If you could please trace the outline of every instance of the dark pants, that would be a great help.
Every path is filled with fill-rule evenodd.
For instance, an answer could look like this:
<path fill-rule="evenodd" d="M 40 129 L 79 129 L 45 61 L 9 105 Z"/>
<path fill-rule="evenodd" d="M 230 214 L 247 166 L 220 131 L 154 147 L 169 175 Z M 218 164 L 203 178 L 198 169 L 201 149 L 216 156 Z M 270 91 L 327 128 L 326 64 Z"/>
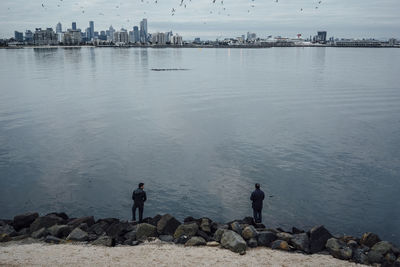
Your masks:
<path fill-rule="evenodd" d="M 139 211 L 139 222 L 142 222 L 143 217 L 143 213 L 144 205 L 136 205 L 134 204 L 132 208 L 132 220 L 135 221 L 136 221 L 136 210 L 138 207 Z"/>
<path fill-rule="evenodd" d="M 253 209 L 253 217 L 255 222 L 257 223 L 261 223 L 262 221 L 262 209 Z"/>

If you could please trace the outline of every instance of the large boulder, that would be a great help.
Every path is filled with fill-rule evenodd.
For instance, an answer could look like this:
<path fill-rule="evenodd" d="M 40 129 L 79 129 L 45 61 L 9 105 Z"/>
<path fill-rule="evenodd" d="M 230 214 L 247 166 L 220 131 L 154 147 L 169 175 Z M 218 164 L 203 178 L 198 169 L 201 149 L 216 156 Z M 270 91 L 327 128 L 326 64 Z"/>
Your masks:
<path fill-rule="evenodd" d="M 43 228 L 40 229 L 36 231 L 31 234 L 31 237 L 37 239 L 44 237 L 48 235 L 48 233 L 47 229 L 43 227 Z"/>
<path fill-rule="evenodd" d="M 377 251 L 370 250 L 372 251 L 369 251 L 367 255 L 368 257 L 368 261 L 371 263 L 382 263 L 383 261 L 383 255 Z"/>
<path fill-rule="evenodd" d="M 16 231 L 20 231 L 21 229 L 29 227 L 35 220 L 35 219 L 39 217 L 38 213 L 34 212 L 36 213 L 27 213 L 15 216 L 13 222 L 13 226 Z"/>
<path fill-rule="evenodd" d="M 371 249 L 368 253 L 368 259 L 370 262 L 371 263 L 381 263 L 384 261 L 385 257 L 388 253 L 392 253 L 392 249 L 393 245 L 390 243 L 386 241 L 381 241 L 374 244 Z"/>
<path fill-rule="evenodd" d="M 159 221 L 162 217 L 162 216 L 158 214 L 152 218 L 148 220 L 148 223 L 157 227 L 157 225 Z"/>
<path fill-rule="evenodd" d="M 353 251 L 353 258 L 354 262 L 366 265 L 368 264 L 368 258 L 367 256 L 362 249 L 361 249 L 358 248 Z"/>
<path fill-rule="evenodd" d="M 234 223 L 233 221 L 230 225 L 231 229 L 240 235 L 242 234 L 242 228 L 240 224 L 236 221 Z"/>
<path fill-rule="evenodd" d="M 292 238 L 293 236 L 291 234 L 284 232 L 279 232 L 281 233 L 277 233 L 277 238 L 281 240 L 283 240 L 287 242 L 289 242 Z"/>
<path fill-rule="evenodd" d="M 360 244 L 370 247 L 370 248 L 380 241 L 382 241 L 381 240 L 378 235 L 375 234 L 370 232 L 367 232 L 362 235 L 360 242 Z"/>
<path fill-rule="evenodd" d="M 271 248 L 273 249 L 277 249 L 281 250 L 288 251 L 290 250 L 289 245 L 286 241 L 282 240 L 276 240 L 271 243 Z"/>
<path fill-rule="evenodd" d="M 144 223 L 142 223 L 137 225 L 136 238 L 138 240 L 144 240 L 148 238 L 149 237 L 156 237 L 158 236 L 156 227 L 150 224 Z"/>
<path fill-rule="evenodd" d="M 59 238 L 49 235 L 43 240 L 47 243 L 55 244 L 59 244 L 63 242 L 63 240 Z"/>
<path fill-rule="evenodd" d="M 220 242 L 223 234 L 227 229 L 219 228 L 218 228 L 214 234 L 214 240 L 218 242 Z"/>
<path fill-rule="evenodd" d="M 173 242 L 174 239 L 172 235 L 160 235 L 159 238 L 161 241 L 171 243 L 169 242 Z"/>
<path fill-rule="evenodd" d="M 202 218 L 202 220 L 200 226 L 201 231 L 205 232 L 206 233 L 211 233 L 210 220 L 207 218 Z"/>
<path fill-rule="evenodd" d="M 245 241 L 239 234 L 235 232 L 230 230 L 226 230 L 222 235 L 221 241 L 221 245 L 225 248 L 229 249 L 234 252 L 242 254 L 245 253 L 246 249 L 247 249 L 247 245 Z"/>
<path fill-rule="evenodd" d="M 66 221 L 69 219 L 69 218 L 67 214 L 63 212 L 59 213 L 55 212 L 51 212 L 53 213 L 50 213 L 44 216 L 56 216 L 61 218 Z"/>
<path fill-rule="evenodd" d="M 93 233 L 97 235 L 102 235 L 106 231 L 109 226 L 109 224 L 105 221 L 100 221 L 89 227 L 89 233 Z"/>
<path fill-rule="evenodd" d="M 174 238 L 177 239 L 181 236 L 184 235 L 188 236 L 189 238 L 196 235 L 197 232 L 199 228 L 197 223 L 191 223 L 187 224 L 183 224 L 179 225 L 174 234 Z"/>
<path fill-rule="evenodd" d="M 136 230 L 133 230 L 129 232 L 124 235 L 124 238 L 127 240 L 135 241 L 136 239 Z"/>
<path fill-rule="evenodd" d="M 8 234 L 2 233 L 0 235 L 0 243 L 3 242 L 7 242 L 12 240 L 10 236 Z"/>
<path fill-rule="evenodd" d="M 252 225 L 248 225 L 250 226 L 246 226 L 243 230 L 242 233 L 242 237 L 246 240 L 250 240 L 250 239 L 258 237 L 257 236 L 257 232 L 254 226 Z"/>
<path fill-rule="evenodd" d="M 277 237 L 275 233 L 268 231 L 264 231 L 262 232 L 258 232 L 257 241 L 259 246 L 270 246 L 271 243 L 277 239 Z"/>
<path fill-rule="evenodd" d="M 252 238 L 248 240 L 247 239 L 247 243 L 248 247 L 254 248 L 258 246 L 258 243 L 256 238 Z"/>
<path fill-rule="evenodd" d="M 75 228 L 84 223 L 86 223 L 88 227 L 91 227 L 94 223 L 95 225 L 95 221 L 93 216 L 88 216 L 84 217 L 73 219 L 68 222 L 68 225 L 70 225 L 74 228 Z"/>
<path fill-rule="evenodd" d="M 0 226 L 0 234 L 14 235 L 14 233 L 16 233 L 14 228 L 10 225 L 6 224 L 2 226 Z"/>
<path fill-rule="evenodd" d="M 105 231 L 107 235 L 113 238 L 117 238 L 122 236 L 128 232 L 127 230 L 129 226 L 129 223 L 120 221 L 121 222 L 116 222 L 110 225 Z"/>
<path fill-rule="evenodd" d="M 91 245 L 102 246 L 111 247 L 115 245 L 115 242 L 111 237 L 107 236 L 101 236 L 90 244 L 93 244 Z"/>
<path fill-rule="evenodd" d="M 324 250 L 325 249 L 325 245 L 326 243 L 332 236 L 327 229 L 323 226 L 315 226 L 317 227 L 313 227 L 310 231 L 310 252 L 312 253 L 316 253 Z"/>
<path fill-rule="evenodd" d="M 75 228 L 67 237 L 66 240 L 77 241 L 87 241 L 89 237 L 87 232 L 85 232 L 79 228 Z"/>
<path fill-rule="evenodd" d="M 69 235 L 70 234 L 72 229 L 67 225 L 54 225 L 50 227 L 47 230 L 50 235 L 60 238 L 63 238 Z"/>
<path fill-rule="evenodd" d="M 294 234 L 290 240 L 290 244 L 291 244 L 297 249 L 307 253 L 310 253 L 310 243 L 308 235 L 305 233 L 300 233 L 298 234 Z"/>
<path fill-rule="evenodd" d="M 208 241 L 212 241 L 213 240 L 207 233 L 200 230 L 198 230 L 196 234 L 198 236 L 204 238 L 208 243 Z"/>
<path fill-rule="evenodd" d="M 185 246 L 202 246 L 206 245 L 206 240 L 205 242 L 204 238 L 196 236 L 194 236 L 190 238 L 185 244 Z"/>
<path fill-rule="evenodd" d="M 30 232 L 32 233 L 44 227 L 47 228 L 57 224 L 61 224 L 63 221 L 63 219 L 59 217 L 55 216 L 42 216 L 44 217 L 39 217 L 35 219 L 35 220 L 30 226 Z"/>
<path fill-rule="evenodd" d="M 334 238 L 330 238 L 326 243 L 326 247 L 331 255 L 335 257 L 336 258 L 340 258 L 340 250 L 346 246 L 346 243 L 345 243 L 341 240 Z"/>
<path fill-rule="evenodd" d="M 157 230 L 158 234 L 165 235 L 173 235 L 178 227 L 181 223 L 171 215 L 170 214 L 166 214 L 162 216 L 161 217 L 157 224 Z"/>

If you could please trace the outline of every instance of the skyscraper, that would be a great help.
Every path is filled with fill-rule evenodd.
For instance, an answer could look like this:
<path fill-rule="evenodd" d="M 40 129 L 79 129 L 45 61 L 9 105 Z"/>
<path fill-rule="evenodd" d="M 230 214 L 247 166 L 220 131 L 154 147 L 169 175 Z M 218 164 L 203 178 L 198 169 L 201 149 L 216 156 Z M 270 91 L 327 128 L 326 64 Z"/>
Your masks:
<path fill-rule="evenodd" d="M 140 23 L 140 42 L 143 43 L 147 43 L 148 39 L 147 41 L 148 34 L 147 25 L 147 19 L 144 18 Z"/>
<path fill-rule="evenodd" d="M 56 33 L 61 33 L 62 31 L 62 24 L 59 22 L 56 26 Z"/>
<path fill-rule="evenodd" d="M 90 31 L 89 40 L 90 42 L 94 37 L 94 22 L 92 21 L 90 21 L 89 24 Z"/>
<path fill-rule="evenodd" d="M 76 31 L 75 30 L 77 29 L 76 24 L 76 22 L 72 22 L 72 30 Z"/>
<path fill-rule="evenodd" d="M 140 37 L 139 30 L 138 26 L 134 26 L 133 29 L 134 40 L 135 44 L 136 42 L 140 42 Z"/>

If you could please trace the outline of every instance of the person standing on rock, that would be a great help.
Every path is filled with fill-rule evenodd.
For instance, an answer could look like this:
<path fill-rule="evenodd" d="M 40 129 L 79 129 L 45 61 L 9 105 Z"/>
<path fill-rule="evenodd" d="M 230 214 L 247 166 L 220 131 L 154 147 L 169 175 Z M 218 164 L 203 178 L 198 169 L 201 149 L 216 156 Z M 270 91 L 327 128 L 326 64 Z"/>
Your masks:
<path fill-rule="evenodd" d="M 134 203 L 132 209 L 132 221 L 136 221 L 136 209 L 139 209 L 139 223 L 141 223 L 143 218 L 144 202 L 147 200 L 146 193 L 143 189 L 144 189 L 144 183 L 139 183 L 138 187 L 137 189 L 133 191 L 132 198 L 134 201 Z"/>
<path fill-rule="evenodd" d="M 260 185 L 261 184 L 257 183 L 255 185 L 255 191 L 252 192 L 250 199 L 252 201 L 253 215 L 254 221 L 257 223 L 261 223 L 262 221 L 262 215 L 263 201 L 265 197 L 265 196 L 264 192 L 260 189 Z"/>

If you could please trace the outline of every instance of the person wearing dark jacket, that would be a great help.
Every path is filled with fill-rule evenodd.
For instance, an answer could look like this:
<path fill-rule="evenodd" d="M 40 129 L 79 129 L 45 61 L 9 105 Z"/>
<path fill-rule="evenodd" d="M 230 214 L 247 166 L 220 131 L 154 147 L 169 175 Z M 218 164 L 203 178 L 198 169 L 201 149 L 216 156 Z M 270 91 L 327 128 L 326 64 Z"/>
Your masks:
<path fill-rule="evenodd" d="M 252 192 L 250 199 L 252 202 L 253 213 L 254 221 L 257 223 L 261 223 L 262 221 L 262 215 L 263 201 L 265 197 L 265 196 L 264 192 L 260 189 L 260 184 L 256 183 L 255 186 L 255 191 Z"/>
<path fill-rule="evenodd" d="M 143 189 L 144 189 L 144 183 L 139 183 L 138 187 L 137 189 L 133 191 L 132 198 L 134 201 L 134 203 L 132 209 L 132 221 L 136 221 L 136 209 L 139 209 L 139 223 L 141 223 L 143 218 L 143 216 L 144 202 L 147 200 L 146 193 Z"/>

